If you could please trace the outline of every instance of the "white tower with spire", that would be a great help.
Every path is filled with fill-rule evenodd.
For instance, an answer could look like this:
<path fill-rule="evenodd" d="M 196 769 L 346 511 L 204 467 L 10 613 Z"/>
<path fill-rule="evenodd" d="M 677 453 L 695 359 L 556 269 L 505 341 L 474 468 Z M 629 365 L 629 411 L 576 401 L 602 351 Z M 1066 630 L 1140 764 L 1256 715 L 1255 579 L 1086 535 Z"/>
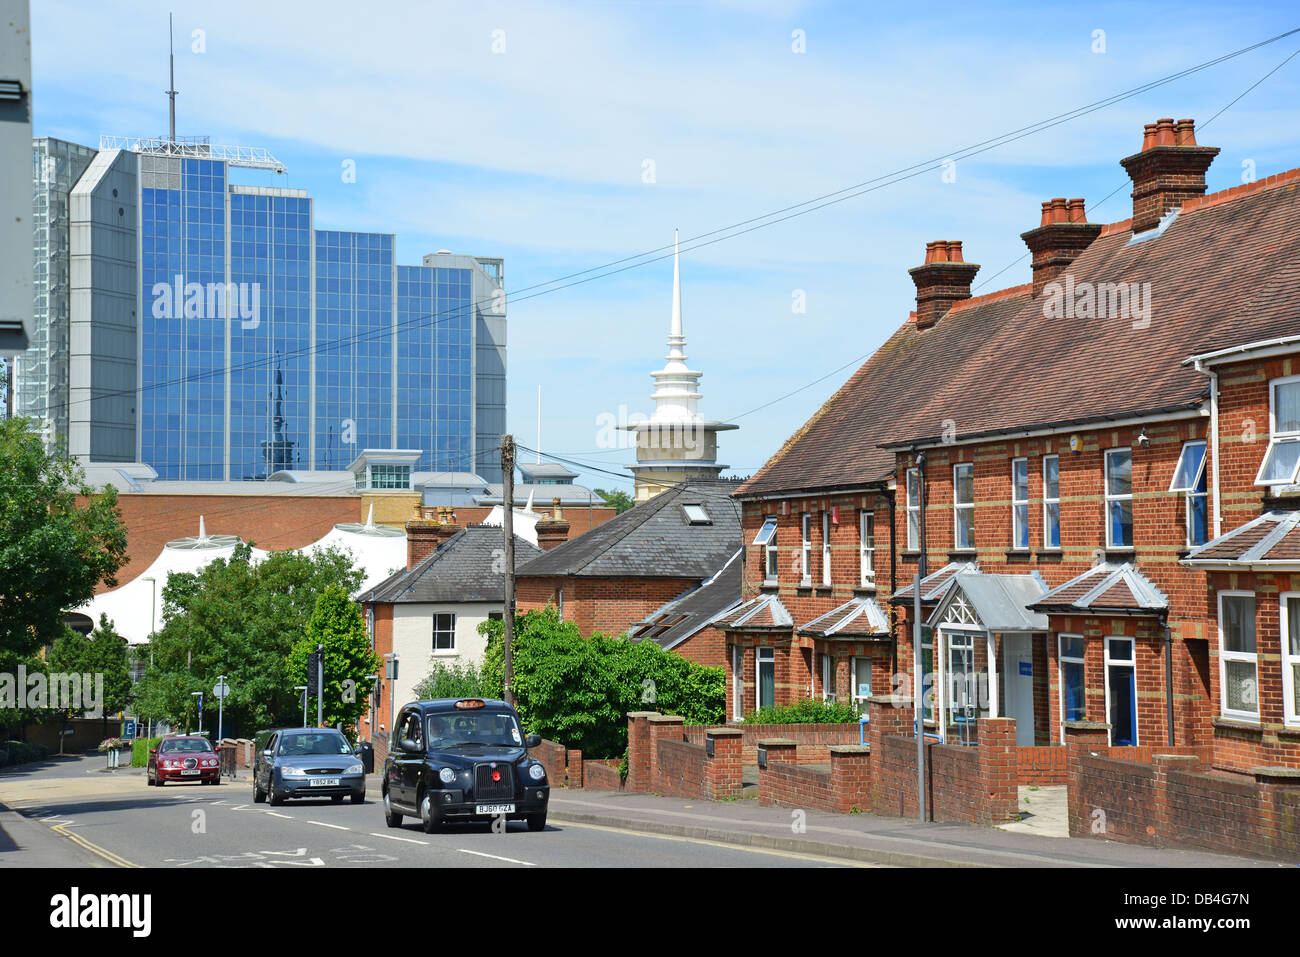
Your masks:
<path fill-rule="evenodd" d="M 656 406 L 650 418 L 630 423 L 625 428 L 636 433 L 637 465 L 630 468 L 635 477 L 635 497 L 638 502 L 645 501 L 674 485 L 687 480 L 716 480 L 726 465 L 717 463 L 717 432 L 736 429 L 736 425 L 702 418 L 698 412 L 700 371 L 692 371 L 687 364 L 682 314 L 680 265 L 677 234 L 675 230 L 672 302 L 666 364 L 662 369 L 651 373 L 655 386 L 652 396 Z"/>

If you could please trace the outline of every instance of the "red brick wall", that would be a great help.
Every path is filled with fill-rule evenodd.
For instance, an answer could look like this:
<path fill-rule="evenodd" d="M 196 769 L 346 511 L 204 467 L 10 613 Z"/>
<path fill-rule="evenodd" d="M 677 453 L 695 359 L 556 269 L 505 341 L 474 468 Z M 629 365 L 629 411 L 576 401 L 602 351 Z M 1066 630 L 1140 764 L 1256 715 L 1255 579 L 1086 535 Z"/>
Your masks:
<path fill-rule="evenodd" d="M 722 726 L 688 726 L 683 729 L 686 740 L 703 745 L 708 731 L 716 727 L 739 730 L 741 734 L 741 759 L 744 764 L 752 766 L 756 763 L 757 741 L 766 738 L 786 738 L 795 740 L 798 747 L 798 763 L 804 764 L 823 763 L 829 761 L 829 746 L 834 745 L 855 745 L 859 743 L 860 735 L 859 724 L 733 724 Z"/>
<path fill-rule="evenodd" d="M 697 798 L 701 796 L 704 782 L 705 746 L 682 741 L 667 739 L 658 742 L 658 761 L 659 773 L 656 789 L 657 793 L 669 796 Z"/>
<path fill-rule="evenodd" d="M 583 761 L 583 786 L 588 789 L 614 791 L 622 790 L 624 786 L 617 769 L 595 761 Z"/>
<path fill-rule="evenodd" d="M 126 528 L 128 563 L 117 573 L 118 584 L 125 584 L 141 574 L 155 559 L 168 541 L 198 534 L 200 516 L 204 517 L 207 533 L 236 535 L 262 549 L 277 550 L 303 547 L 323 537 L 338 523 L 364 521 L 359 496 L 250 495 L 246 494 L 198 495 L 119 493 L 118 502 Z M 96 592 L 109 590 L 102 582 Z"/>
<path fill-rule="evenodd" d="M 597 632 L 612 636 L 620 635 L 659 607 L 700 583 L 699 579 L 675 578 L 654 579 L 642 578 L 608 578 L 520 576 L 517 581 L 516 604 L 520 612 L 544 608 L 549 604 L 558 606 L 557 593 L 563 588 L 563 616 L 566 621 L 573 621 L 585 637 Z"/>
<path fill-rule="evenodd" d="M 726 636 L 724 632 L 714 627 L 707 627 L 684 641 L 680 642 L 671 649 L 686 658 L 700 664 L 712 667 L 725 667 L 727 659 L 726 648 Z"/>
<path fill-rule="evenodd" d="M 759 770 L 759 804 L 766 806 L 781 806 L 799 808 L 812 808 L 840 813 L 834 802 L 831 781 L 831 772 L 828 766 L 802 766 L 769 761 L 767 768 Z"/>

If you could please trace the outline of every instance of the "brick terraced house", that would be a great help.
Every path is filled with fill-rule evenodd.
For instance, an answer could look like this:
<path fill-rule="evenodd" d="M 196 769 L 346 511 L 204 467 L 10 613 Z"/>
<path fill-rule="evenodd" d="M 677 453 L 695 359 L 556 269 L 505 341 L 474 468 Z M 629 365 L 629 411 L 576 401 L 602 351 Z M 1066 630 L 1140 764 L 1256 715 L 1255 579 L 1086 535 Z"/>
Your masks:
<path fill-rule="evenodd" d="M 808 696 L 849 700 L 912 691 L 914 576 L 920 575 L 926 730 L 948 742 L 972 741 L 979 717 L 1015 717 L 1018 746 L 1061 744 L 1067 720 L 1105 722 L 1111 746 L 1213 748 L 1215 767 L 1240 773 L 1261 765 L 1300 767 L 1300 332 L 1300 169 L 1206 196 L 1205 172 L 1219 150 L 1196 144 L 1193 120 L 1148 124 L 1139 152 L 1121 161 L 1133 181 L 1133 217 L 1111 224 L 1087 223 L 1083 199 L 1044 201 L 1039 224 L 1021 235 L 1032 255 L 1032 283 L 974 297 L 970 290 L 979 266 L 965 261 L 961 242 L 934 241 L 911 273 L 917 308 L 887 341 L 761 469 L 737 490 L 745 550 L 740 604 L 714 621 L 725 634 L 729 717 Z"/>

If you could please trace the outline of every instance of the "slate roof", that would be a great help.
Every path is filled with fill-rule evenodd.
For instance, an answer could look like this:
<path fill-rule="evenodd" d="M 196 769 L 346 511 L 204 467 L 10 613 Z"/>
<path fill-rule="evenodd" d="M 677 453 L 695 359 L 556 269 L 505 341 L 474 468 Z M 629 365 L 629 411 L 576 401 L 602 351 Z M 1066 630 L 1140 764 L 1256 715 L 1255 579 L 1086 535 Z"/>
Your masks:
<path fill-rule="evenodd" d="M 665 649 L 670 649 L 705 628 L 716 618 L 740 604 L 742 596 L 743 564 L 741 558 L 743 550 L 739 550 L 715 576 L 654 611 L 633 626 L 628 635 L 632 641 L 652 640 Z"/>
<path fill-rule="evenodd" d="M 695 578 L 703 580 L 714 576 L 742 545 L 739 506 L 729 497 L 736 487 L 735 482 L 687 482 L 676 486 L 558 546 L 518 569 L 519 576 L 563 576 L 641 578 Z M 691 524 L 681 506 L 688 504 L 701 504 L 711 519 L 711 524 Z"/>
<path fill-rule="evenodd" d="M 399 571 L 359 597 L 360 602 L 403 603 L 466 602 L 503 602 L 505 593 L 504 562 L 502 558 L 504 542 L 500 526 L 470 525 L 450 537 L 412 568 Z M 540 549 L 515 535 L 515 568 L 542 554 Z"/>
<path fill-rule="evenodd" d="M 792 617 L 775 593 L 765 593 L 747 601 L 714 620 L 713 625 L 726 631 L 788 631 L 794 624 Z"/>
<path fill-rule="evenodd" d="M 1132 319 L 1047 319 L 1043 314 L 1044 294 L 1033 300 L 1027 285 L 957 303 L 932 329 L 918 331 L 911 317 L 738 492 L 738 497 L 863 485 L 886 477 L 895 465 L 889 446 L 941 442 L 945 420 L 955 423 L 958 440 L 1020 429 L 1080 425 L 1129 416 L 1194 408 L 1206 397 L 1209 380 L 1181 362 L 1188 355 L 1295 332 L 1300 306 L 1300 169 L 1188 202 L 1158 237 L 1129 245 L 1131 222 L 1110 224 L 1067 270 L 1076 283 L 1150 283 L 1150 326 L 1134 329 Z"/>
<path fill-rule="evenodd" d="M 1191 567 L 1212 567 L 1239 568 L 1252 567 L 1300 570 L 1300 511 L 1270 511 L 1237 528 L 1222 535 L 1192 550 L 1180 563 Z"/>
<path fill-rule="evenodd" d="M 979 572 L 978 564 L 974 562 L 952 562 L 931 573 L 921 580 L 921 599 L 923 603 L 937 601 L 944 593 L 951 578 L 959 572 Z M 912 585 L 910 581 L 906 586 L 896 591 L 890 598 L 891 604 L 912 603 Z"/>
<path fill-rule="evenodd" d="M 1034 610 L 1045 612 L 1095 612 L 1152 613 L 1168 609 L 1168 598 L 1131 563 L 1102 563 L 1051 590 L 1028 607 Z"/>
<path fill-rule="evenodd" d="M 891 634 L 887 615 L 872 597 L 856 597 L 799 627 L 798 634 L 825 638 L 856 638 L 887 637 Z"/>

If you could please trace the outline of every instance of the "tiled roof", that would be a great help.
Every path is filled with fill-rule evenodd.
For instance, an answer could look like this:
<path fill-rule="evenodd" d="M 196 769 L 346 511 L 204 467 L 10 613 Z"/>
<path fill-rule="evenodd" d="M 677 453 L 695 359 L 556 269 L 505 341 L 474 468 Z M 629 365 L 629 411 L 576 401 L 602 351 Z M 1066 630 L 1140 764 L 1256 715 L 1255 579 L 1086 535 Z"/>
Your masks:
<path fill-rule="evenodd" d="M 1295 332 L 1300 305 L 1300 170 L 1270 178 L 1266 186 L 1215 194 L 1187 204 L 1158 237 L 1133 244 L 1125 223 L 1108 227 L 1067 269 L 1077 289 L 1083 283 L 1149 284 L 1149 326 L 1135 329 L 1133 318 L 1044 318 L 1045 294 L 1031 300 L 1028 286 L 959 302 L 933 327 L 920 332 L 909 319 L 738 492 L 739 496 L 858 486 L 884 477 L 893 467 L 893 454 L 879 445 L 941 442 L 948 421 L 959 439 L 1029 428 L 1065 426 L 1195 407 L 1207 395 L 1207 379 L 1181 362 L 1188 355 Z"/>
<path fill-rule="evenodd" d="M 738 550 L 721 570 L 710 579 L 657 609 L 631 628 L 628 635 L 632 641 L 652 640 L 664 648 L 670 649 L 708 626 L 713 619 L 735 607 L 741 601 L 743 569 L 742 551 Z"/>
<path fill-rule="evenodd" d="M 1300 511 L 1271 511 L 1194 549 L 1180 563 L 1195 567 L 1237 567 L 1254 566 L 1282 568 L 1293 566 L 1300 571 Z"/>
<path fill-rule="evenodd" d="M 1085 611 L 1154 612 L 1168 609 L 1168 598 L 1131 563 L 1104 563 L 1094 567 L 1046 593 L 1029 607 L 1042 612 Z"/>
<path fill-rule="evenodd" d="M 451 536 L 412 568 L 400 570 L 359 597 L 358 601 L 388 603 L 475 602 L 503 602 L 505 593 L 504 552 L 503 532 L 499 526 L 471 525 Z M 515 568 L 543 553 L 540 549 L 515 535 Z"/>
<path fill-rule="evenodd" d="M 729 497 L 737 485 L 725 482 L 684 482 L 558 546 L 518 569 L 521 576 L 545 576 L 568 575 L 592 577 L 673 578 L 710 578 L 742 547 L 738 504 Z M 688 504 L 702 504 L 712 523 L 692 525 L 682 506 Z"/>
<path fill-rule="evenodd" d="M 974 562 L 952 562 L 926 576 L 921 582 L 921 598 L 923 602 L 933 602 L 941 597 L 953 576 L 960 572 L 979 572 L 978 564 Z M 906 586 L 896 591 L 890 598 L 891 603 L 912 603 L 912 585 L 910 581 Z"/>
<path fill-rule="evenodd" d="M 714 626 L 727 631 L 784 631 L 792 628 L 794 624 L 792 616 L 775 594 L 768 593 L 757 596 L 720 616 L 712 622 Z"/>
<path fill-rule="evenodd" d="M 864 637 L 887 636 L 891 633 L 887 616 L 874 599 L 869 597 L 856 597 L 827 613 L 806 623 L 798 628 L 798 634 L 825 638 L 834 637 Z"/>

